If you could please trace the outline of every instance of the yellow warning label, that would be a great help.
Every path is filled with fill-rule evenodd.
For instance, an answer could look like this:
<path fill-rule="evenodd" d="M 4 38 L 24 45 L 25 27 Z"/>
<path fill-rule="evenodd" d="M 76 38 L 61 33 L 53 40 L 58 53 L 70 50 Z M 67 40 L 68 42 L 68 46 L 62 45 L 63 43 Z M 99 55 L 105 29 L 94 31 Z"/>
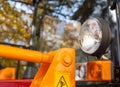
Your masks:
<path fill-rule="evenodd" d="M 70 73 L 56 72 L 55 75 L 55 87 L 70 87 Z"/>

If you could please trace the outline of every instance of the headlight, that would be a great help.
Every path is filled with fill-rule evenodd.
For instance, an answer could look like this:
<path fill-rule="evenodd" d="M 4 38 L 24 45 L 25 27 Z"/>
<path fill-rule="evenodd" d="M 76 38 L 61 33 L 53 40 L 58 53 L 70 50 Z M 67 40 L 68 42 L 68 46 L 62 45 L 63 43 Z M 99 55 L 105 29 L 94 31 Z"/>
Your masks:
<path fill-rule="evenodd" d="M 83 25 L 81 27 L 79 39 L 80 47 L 82 51 L 88 54 L 95 56 L 100 56 L 105 53 L 106 50 L 110 43 L 112 38 L 111 33 L 109 26 L 107 22 L 101 18 L 91 18 L 89 19 L 83 23 Z"/>

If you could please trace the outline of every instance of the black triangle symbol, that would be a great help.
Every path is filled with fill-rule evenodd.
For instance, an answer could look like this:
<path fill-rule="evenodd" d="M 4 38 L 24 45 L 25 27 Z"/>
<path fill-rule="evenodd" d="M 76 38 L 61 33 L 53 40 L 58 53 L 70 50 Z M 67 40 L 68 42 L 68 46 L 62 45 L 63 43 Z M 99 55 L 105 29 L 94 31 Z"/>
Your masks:
<path fill-rule="evenodd" d="M 56 87 L 66 87 L 64 86 L 68 87 L 67 82 L 66 82 L 64 77 L 62 75 Z"/>

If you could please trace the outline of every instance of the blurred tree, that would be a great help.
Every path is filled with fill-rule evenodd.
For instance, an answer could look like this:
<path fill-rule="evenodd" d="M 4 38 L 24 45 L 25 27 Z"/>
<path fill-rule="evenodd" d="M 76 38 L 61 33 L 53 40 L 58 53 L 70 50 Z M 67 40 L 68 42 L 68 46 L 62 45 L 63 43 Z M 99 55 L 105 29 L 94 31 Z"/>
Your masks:
<path fill-rule="evenodd" d="M 27 14 L 25 10 L 22 10 L 22 9 L 18 11 L 14 2 L 14 4 L 10 3 L 12 2 L 8 3 L 8 2 L 4 0 L 0 0 L 0 8 L 1 6 L 0 13 L 0 36 L 1 34 L 0 38 L 0 42 L 4 42 L 3 41 L 5 42 L 17 44 L 22 44 L 28 46 L 29 46 L 30 37 L 31 29 L 31 25 L 30 20 L 32 20 L 32 14 Z"/>

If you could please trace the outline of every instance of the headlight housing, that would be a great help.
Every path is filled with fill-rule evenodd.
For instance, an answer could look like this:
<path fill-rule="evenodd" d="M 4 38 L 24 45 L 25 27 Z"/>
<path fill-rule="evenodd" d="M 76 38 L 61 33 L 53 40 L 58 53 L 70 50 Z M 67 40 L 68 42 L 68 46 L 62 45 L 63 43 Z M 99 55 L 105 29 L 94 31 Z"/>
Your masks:
<path fill-rule="evenodd" d="M 97 17 L 93 18 L 91 18 L 85 21 L 81 27 L 80 31 L 79 40 L 81 50 L 85 53 L 91 55 L 96 56 L 100 56 L 106 52 L 106 50 L 108 47 L 112 39 L 111 31 L 110 30 L 109 25 L 106 21 L 101 18 Z"/>

